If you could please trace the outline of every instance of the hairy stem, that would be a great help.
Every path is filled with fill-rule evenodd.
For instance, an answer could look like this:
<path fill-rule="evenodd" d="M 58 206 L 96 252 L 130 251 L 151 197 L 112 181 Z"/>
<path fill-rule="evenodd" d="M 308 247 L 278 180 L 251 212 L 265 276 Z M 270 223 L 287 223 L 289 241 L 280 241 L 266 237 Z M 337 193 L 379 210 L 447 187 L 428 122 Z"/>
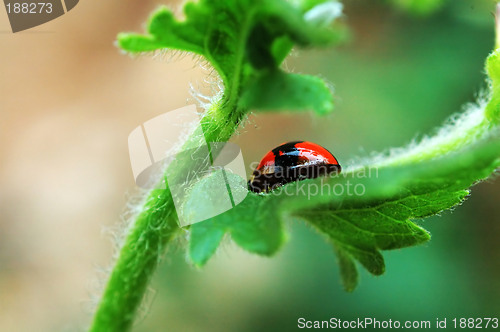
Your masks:
<path fill-rule="evenodd" d="M 150 194 L 143 210 L 137 217 L 134 224 L 130 230 L 111 274 L 94 319 L 90 331 L 125 331 L 129 329 L 133 321 L 136 312 L 158 263 L 160 256 L 163 252 L 165 247 L 179 229 L 176 220 L 173 203 L 168 190 L 153 190 Z"/>
<path fill-rule="evenodd" d="M 177 222 L 177 217 L 174 204 L 168 187 L 164 189 L 152 189 L 140 213 L 131 227 L 112 271 L 91 325 L 89 331 L 96 332 L 104 331 L 109 332 L 129 330 L 133 322 L 137 310 L 140 305 L 152 277 L 166 247 L 180 229 Z M 226 102 L 227 98 L 222 98 L 222 100 L 214 105 L 221 105 L 208 111 L 202 121 L 205 137 L 190 137 L 187 141 L 198 141 L 203 138 L 206 142 L 228 141 L 246 112 L 236 107 L 235 103 Z M 188 165 L 188 161 L 176 161 L 182 165 Z"/>

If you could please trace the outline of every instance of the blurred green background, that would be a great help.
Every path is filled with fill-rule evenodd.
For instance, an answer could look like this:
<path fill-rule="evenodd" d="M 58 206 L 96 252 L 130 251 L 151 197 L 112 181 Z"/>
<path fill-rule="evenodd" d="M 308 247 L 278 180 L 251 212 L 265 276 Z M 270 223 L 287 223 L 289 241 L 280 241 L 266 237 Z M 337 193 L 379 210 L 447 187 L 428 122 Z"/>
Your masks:
<path fill-rule="evenodd" d="M 89 322 L 114 251 L 111 239 L 125 227 L 123 221 L 130 212 L 129 200 L 138 194 L 129 164 L 127 135 L 140 124 L 160 114 L 195 102 L 189 94 L 189 84 L 210 95 L 210 87 L 204 80 L 207 74 L 192 57 L 145 56 L 134 59 L 123 55 L 112 45 L 118 31 L 140 31 L 150 12 L 160 4 L 168 3 L 179 14 L 181 1 L 153 0 L 82 1 L 69 13 L 36 29 L 16 34 L 10 33 L 6 14 L 0 14 L 0 92 L 0 331 L 79 331 Z M 427 245 L 385 252 L 387 273 L 377 278 L 362 270 L 360 286 L 351 294 L 343 292 L 333 251 L 321 236 L 298 220 L 287 223 L 289 241 L 274 258 L 263 258 L 243 252 L 227 239 L 215 257 L 200 272 L 185 262 L 185 238 L 171 246 L 154 279 L 134 331 L 294 331 L 301 316 L 309 320 L 350 319 L 361 317 L 400 320 L 500 316 L 500 181 L 490 180 L 473 188 L 471 199 L 451 212 L 419 222 L 434 236 Z M 242 147 L 247 165 L 260 159 L 268 150 L 287 140 L 311 140 L 330 149 L 344 166 L 353 159 L 409 143 L 413 139 L 427 135 L 466 103 L 475 101 L 477 93 L 486 87 L 483 64 L 494 43 L 494 2 L 490 0 L 345 0 L 345 23 L 350 29 L 351 39 L 335 48 L 316 51 L 296 50 L 286 65 L 289 70 L 323 76 L 335 87 L 336 109 L 331 116 L 321 118 L 309 113 L 293 114 L 254 114 L 232 140 Z"/>
<path fill-rule="evenodd" d="M 169 263 L 162 265 L 153 285 L 156 295 L 149 314 L 136 328 L 140 331 L 160 331 L 164 327 L 186 331 L 288 331 L 297 329 L 297 319 L 324 320 L 335 317 L 345 320 L 360 317 L 400 320 L 430 320 L 433 324 L 437 318 L 500 316 L 500 227 L 498 182 L 491 181 L 474 188 L 472 197 L 453 213 L 447 212 L 420 222 L 434 237 L 428 245 L 384 253 L 388 270 L 382 277 L 374 277 L 363 271 L 359 288 L 351 294 L 342 291 L 336 260 L 331 248 L 316 232 L 297 220 L 289 224 L 290 241 L 277 256 L 272 259 L 253 257 L 228 242 L 202 272 L 198 272 L 186 265 L 183 252 L 167 254 Z M 302 139 L 318 142 L 334 152 L 341 162 L 348 162 L 350 158 L 403 145 L 432 131 L 452 114 L 461 110 L 463 105 L 475 100 L 478 92 L 485 88 L 483 63 L 493 46 L 494 32 L 493 1 L 448 1 L 438 12 L 428 17 L 400 11 L 375 1 L 345 1 L 345 20 L 351 29 L 351 40 L 335 49 L 310 52 L 299 50 L 286 64 L 292 71 L 321 75 L 334 85 L 337 106 L 333 115 L 322 119 L 313 115 L 255 114 L 234 140 L 243 147 L 248 162 L 258 160 L 269 149 L 284 141 Z"/>

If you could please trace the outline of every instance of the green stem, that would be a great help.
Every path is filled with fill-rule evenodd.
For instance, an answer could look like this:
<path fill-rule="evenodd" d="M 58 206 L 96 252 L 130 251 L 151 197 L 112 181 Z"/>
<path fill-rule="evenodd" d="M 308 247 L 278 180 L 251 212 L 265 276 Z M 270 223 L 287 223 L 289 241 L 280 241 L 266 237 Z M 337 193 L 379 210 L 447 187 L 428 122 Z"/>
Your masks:
<path fill-rule="evenodd" d="M 136 218 L 126 238 L 101 299 L 89 331 L 94 332 L 121 332 L 129 330 L 133 322 L 137 310 L 143 298 L 148 285 L 164 252 L 166 247 L 180 229 L 178 225 L 173 201 L 170 193 L 168 189 L 155 189 L 151 191 L 140 213 Z M 209 111 L 202 121 L 206 142 L 228 141 L 246 112 L 246 110 L 238 109 L 234 103 L 224 102 L 227 98 L 223 98 L 218 107 Z M 192 137 L 188 140 L 199 140 L 199 137 Z"/>
<path fill-rule="evenodd" d="M 107 285 L 96 313 L 90 331 L 125 331 L 129 329 L 133 321 L 137 309 L 141 302 L 150 280 L 155 270 L 161 255 L 164 251 L 165 247 L 179 229 L 176 220 L 173 203 L 168 190 L 153 190 L 149 196 L 143 210 L 138 216 L 128 235 L 122 248 L 118 259 L 109 278 Z"/>

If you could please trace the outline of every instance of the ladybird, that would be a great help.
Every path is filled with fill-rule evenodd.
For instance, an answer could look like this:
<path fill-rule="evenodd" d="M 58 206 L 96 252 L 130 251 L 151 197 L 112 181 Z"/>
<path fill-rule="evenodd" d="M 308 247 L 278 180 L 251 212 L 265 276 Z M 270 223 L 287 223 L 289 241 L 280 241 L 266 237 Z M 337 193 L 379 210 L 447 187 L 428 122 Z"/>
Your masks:
<path fill-rule="evenodd" d="M 283 144 L 268 152 L 263 158 L 253 173 L 248 183 L 249 190 L 258 193 L 267 192 L 278 187 L 291 182 L 307 179 L 317 178 L 319 176 L 335 173 L 340 173 L 341 167 L 337 160 L 331 152 L 317 144 L 306 141 L 294 141 Z"/>

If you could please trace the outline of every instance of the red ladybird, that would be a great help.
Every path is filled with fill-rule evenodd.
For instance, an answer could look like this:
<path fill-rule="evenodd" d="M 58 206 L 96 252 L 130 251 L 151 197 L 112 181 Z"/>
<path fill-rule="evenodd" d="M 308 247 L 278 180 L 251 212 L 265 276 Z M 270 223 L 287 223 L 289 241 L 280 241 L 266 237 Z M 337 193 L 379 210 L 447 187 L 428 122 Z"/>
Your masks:
<path fill-rule="evenodd" d="M 268 152 L 263 158 L 253 173 L 248 184 L 250 190 L 257 193 L 266 192 L 287 183 L 307 179 L 317 178 L 316 177 L 333 173 L 340 173 L 341 167 L 335 157 L 326 149 L 314 143 L 305 141 L 294 141 L 283 144 Z"/>

